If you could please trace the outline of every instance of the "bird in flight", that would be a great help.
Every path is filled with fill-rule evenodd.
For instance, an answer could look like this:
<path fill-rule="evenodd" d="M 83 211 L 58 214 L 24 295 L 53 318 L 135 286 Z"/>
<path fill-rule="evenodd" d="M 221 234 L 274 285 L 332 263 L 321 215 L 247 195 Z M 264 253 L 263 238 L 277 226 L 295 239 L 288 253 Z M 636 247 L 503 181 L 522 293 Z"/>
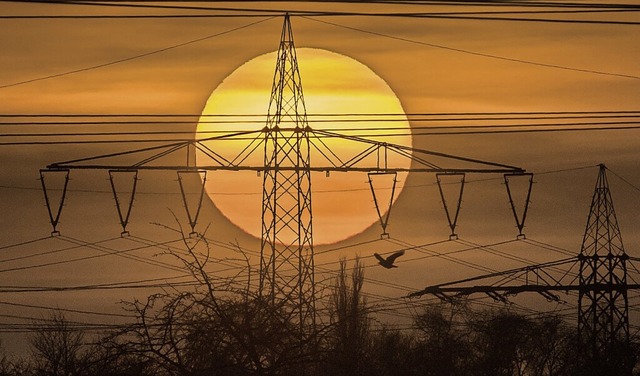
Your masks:
<path fill-rule="evenodd" d="M 374 253 L 374 255 L 379 262 L 380 265 L 388 269 L 397 267 L 398 266 L 394 265 L 394 261 L 405 253 L 404 250 L 400 250 L 388 256 L 387 258 L 383 258 L 380 254 L 376 253 Z"/>

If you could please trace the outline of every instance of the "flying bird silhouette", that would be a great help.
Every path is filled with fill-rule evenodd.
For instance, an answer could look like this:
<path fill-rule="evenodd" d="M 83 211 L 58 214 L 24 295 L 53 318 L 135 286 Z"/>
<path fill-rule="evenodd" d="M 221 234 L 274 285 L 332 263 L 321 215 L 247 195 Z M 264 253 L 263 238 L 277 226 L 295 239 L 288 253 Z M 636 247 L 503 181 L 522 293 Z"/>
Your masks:
<path fill-rule="evenodd" d="M 376 253 L 374 253 L 374 255 L 379 262 L 380 265 L 388 269 L 397 267 L 397 266 L 393 264 L 396 259 L 401 256 L 405 254 L 404 250 L 400 250 L 390 255 L 385 259 L 380 254 Z"/>

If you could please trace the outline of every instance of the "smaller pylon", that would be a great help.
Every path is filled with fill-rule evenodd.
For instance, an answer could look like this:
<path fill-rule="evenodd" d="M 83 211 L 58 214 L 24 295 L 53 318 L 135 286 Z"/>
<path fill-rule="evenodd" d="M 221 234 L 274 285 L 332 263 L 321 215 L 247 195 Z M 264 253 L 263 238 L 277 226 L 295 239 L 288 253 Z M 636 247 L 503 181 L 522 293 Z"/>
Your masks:
<path fill-rule="evenodd" d="M 578 333 L 581 355 L 585 362 L 583 366 L 595 375 L 628 376 L 632 374 L 633 363 L 630 351 L 629 317 L 627 291 L 627 269 L 626 264 L 628 257 L 624 249 L 608 183 L 605 165 L 601 163 L 579 256 L 580 266 L 580 284 L 578 308 Z"/>

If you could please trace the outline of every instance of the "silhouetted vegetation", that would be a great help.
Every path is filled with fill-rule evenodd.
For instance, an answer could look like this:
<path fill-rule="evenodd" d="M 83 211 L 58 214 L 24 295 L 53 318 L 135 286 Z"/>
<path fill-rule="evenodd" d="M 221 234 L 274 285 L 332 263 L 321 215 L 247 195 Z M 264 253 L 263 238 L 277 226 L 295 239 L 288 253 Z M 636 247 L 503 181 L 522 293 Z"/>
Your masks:
<path fill-rule="evenodd" d="M 172 253 L 199 284 L 190 291 L 174 290 L 152 295 L 141 301 L 135 300 L 125 304 L 125 309 L 136 321 L 99 335 L 85 333 L 59 312 L 52 312 L 48 319 L 33 323 L 34 331 L 30 338 L 30 355 L 14 358 L 8 357 L 0 350 L 0 375 L 67 376 L 83 375 L 108 376 L 158 375 L 185 376 L 266 375 L 389 376 L 393 375 L 450 376 L 466 375 L 497 376 L 531 375 L 535 376 L 586 375 L 585 367 L 579 362 L 574 326 L 552 315 L 544 317 L 526 316 L 507 309 L 478 311 L 471 309 L 464 300 L 429 304 L 414 316 L 412 329 L 399 329 L 373 321 L 375 308 L 369 305 L 363 290 L 366 281 L 363 264 L 357 259 L 351 267 L 343 259 L 327 293 L 325 310 L 318 310 L 316 327 L 304 334 L 292 315 L 288 299 L 266 298 L 255 292 L 250 278 L 239 284 L 236 278 L 212 278 L 205 270 L 209 259 L 208 248 L 202 239 L 185 239 L 186 253 Z M 608 370 L 591 367 L 588 374 L 605 376 Z M 627 352 L 637 355 L 637 349 L 626 348 Z"/>

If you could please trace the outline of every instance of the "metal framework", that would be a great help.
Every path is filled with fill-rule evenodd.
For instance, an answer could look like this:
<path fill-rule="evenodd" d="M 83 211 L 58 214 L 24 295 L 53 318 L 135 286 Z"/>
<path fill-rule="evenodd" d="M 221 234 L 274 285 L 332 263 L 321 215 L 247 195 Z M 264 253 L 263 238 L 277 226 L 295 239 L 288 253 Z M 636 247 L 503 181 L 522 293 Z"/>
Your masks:
<path fill-rule="evenodd" d="M 626 263 L 629 258 L 625 252 L 606 176 L 606 167 L 601 164 L 580 253 L 578 257 L 580 264 L 580 285 L 593 287 L 579 290 L 578 336 L 586 361 L 595 364 L 611 364 L 625 360 L 617 352 L 629 346 L 629 333 L 627 267 Z"/>
<path fill-rule="evenodd" d="M 457 297 L 478 293 L 483 293 L 500 302 L 508 302 L 508 296 L 526 292 L 538 293 L 550 301 L 560 301 L 560 297 L 554 292 L 578 292 L 578 336 L 583 370 L 590 370 L 584 374 L 603 375 L 631 375 L 632 363 L 628 352 L 630 347 L 627 291 L 640 289 L 640 284 L 627 284 L 627 261 L 631 259 L 625 252 L 606 176 L 606 167 L 601 163 L 580 252 L 578 256 L 551 262 L 484 275 L 432 286 L 410 294 L 406 297 L 417 297 L 428 294 L 450 301 Z M 521 231 L 526 215 L 526 207 L 522 217 L 518 217 L 511 201 L 518 227 Z M 493 284 L 467 286 L 473 282 L 490 279 L 495 280 Z"/>
<path fill-rule="evenodd" d="M 67 169 L 57 169 L 55 170 L 40 170 L 40 180 L 42 185 L 45 202 L 52 227 L 52 236 L 60 235 L 60 232 L 56 229 L 59 222 L 63 206 L 65 201 L 68 184 L 70 179 L 69 176 L 70 171 Z M 58 204 L 56 206 L 48 193 L 47 184 L 47 176 L 56 176 L 54 175 L 63 176 L 64 182 L 62 185 L 61 193 Z"/>
<path fill-rule="evenodd" d="M 292 320 L 299 322 L 303 331 L 315 322 L 315 307 L 311 177 L 313 172 L 359 172 L 373 175 L 388 175 L 394 178 L 398 172 L 421 172 L 445 174 L 486 173 L 523 174 L 524 170 L 518 167 L 448 154 L 313 128 L 308 124 L 290 19 L 286 16 L 283 25 L 266 124 L 262 129 L 232 132 L 212 137 L 176 142 L 76 159 L 50 164 L 41 174 L 65 172 L 72 170 L 143 171 L 176 171 L 192 232 L 196 226 L 204 189 L 204 184 L 195 207 L 187 203 L 182 177 L 188 174 L 203 176 L 206 171 L 254 171 L 263 176 L 262 225 L 260 293 L 266 298 L 284 297 L 292 308 Z M 118 209 L 124 234 L 130 216 L 135 192 L 135 184 L 128 208 L 121 208 L 118 201 Z M 381 208 L 376 199 L 376 207 L 385 235 L 394 191 L 388 208 Z M 62 205 L 58 208 L 47 199 L 52 227 L 56 230 Z M 349 147 L 347 152 L 337 152 L 331 145 L 336 140 Z M 452 233 L 455 227 L 462 192 L 461 188 L 454 220 L 449 220 Z M 201 156 L 197 165 L 191 163 L 196 152 Z M 263 150 L 262 163 L 256 163 L 256 155 Z M 220 147 L 221 143 L 233 143 L 236 148 Z M 409 166 L 395 162 L 400 159 L 409 162 Z M 61 196 L 63 201 L 66 193 L 66 182 Z M 374 200 L 377 194 L 372 184 Z M 119 198 L 113 185 L 115 199 Z"/>
<path fill-rule="evenodd" d="M 283 25 L 264 136 L 264 160 L 262 212 L 262 229 L 260 275 L 260 293 L 273 301 L 277 295 L 284 296 L 294 307 L 292 314 L 298 321 L 302 330 L 314 327 L 315 317 L 314 263 L 312 229 L 312 213 L 309 128 L 290 20 L 287 14 Z M 286 123 L 293 127 L 282 127 Z"/>
<path fill-rule="evenodd" d="M 387 227 L 390 219 L 391 209 L 395 195 L 397 180 L 397 172 L 370 172 L 368 175 L 368 180 L 377 214 L 379 218 L 379 222 L 382 229 L 381 238 L 389 238 L 389 234 L 387 231 Z M 374 183 L 374 177 L 380 177 L 383 176 L 389 176 L 391 180 L 391 191 L 389 196 L 389 200 L 386 205 L 380 205 L 385 202 L 381 201 L 376 193 L 376 189 Z"/>
<path fill-rule="evenodd" d="M 511 208 L 519 233 L 517 238 L 524 238 L 525 236 L 523 232 L 530 202 L 531 194 L 533 183 L 533 173 L 517 173 L 515 174 L 505 174 L 504 177 L 505 184 L 507 191 Z M 526 196 L 524 199 L 524 205 L 521 213 L 519 216 L 516 206 L 513 193 L 511 187 L 510 183 L 510 179 L 519 178 L 524 178 L 528 178 L 528 185 L 526 191 Z"/>
<path fill-rule="evenodd" d="M 128 224 L 135 196 L 138 178 L 138 170 L 109 170 L 109 179 L 118 215 L 122 228 L 121 236 L 125 236 L 129 234 L 126 228 Z M 116 176 L 122 176 L 122 180 L 131 180 L 130 196 L 128 200 L 123 200 L 121 197 L 121 193 L 117 186 L 116 180 L 118 180 Z M 124 204 L 128 204 L 125 207 Z"/>
<path fill-rule="evenodd" d="M 457 239 L 457 235 L 455 230 L 457 226 L 457 223 L 461 207 L 466 175 L 463 173 L 436 173 L 436 179 L 444 211 L 446 215 L 447 221 L 451 230 L 450 239 Z M 459 178 L 459 189 L 457 192 L 457 197 L 455 201 L 455 208 L 452 215 L 451 209 L 451 205 L 447 202 L 444 185 L 447 184 L 451 184 L 451 182 L 446 182 L 443 180 L 448 179 Z"/>

